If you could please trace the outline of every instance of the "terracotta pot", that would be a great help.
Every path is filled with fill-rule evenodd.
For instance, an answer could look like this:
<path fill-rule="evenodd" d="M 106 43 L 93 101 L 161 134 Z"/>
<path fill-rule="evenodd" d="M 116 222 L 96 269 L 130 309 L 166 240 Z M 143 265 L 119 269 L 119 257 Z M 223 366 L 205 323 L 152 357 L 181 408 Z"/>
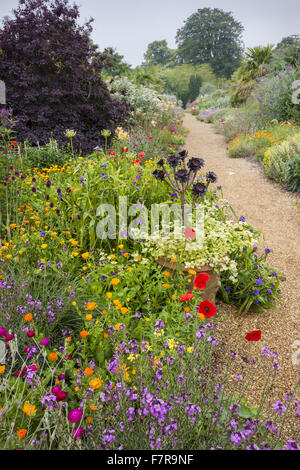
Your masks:
<path fill-rule="evenodd" d="M 188 278 L 192 281 L 191 283 L 187 283 L 187 287 L 190 291 L 192 288 L 194 279 L 197 275 L 201 273 L 205 273 L 209 274 L 210 278 L 208 282 L 205 290 L 201 291 L 203 295 L 203 300 L 208 300 L 215 303 L 216 299 L 216 294 L 219 288 L 220 275 L 219 272 L 215 272 L 211 266 L 206 265 L 200 268 L 185 268 L 164 258 L 160 258 L 156 260 L 157 263 L 170 271 L 170 273 L 174 275 L 176 272 L 180 271 L 187 274 Z M 196 272 L 196 275 L 189 275 L 188 272 L 191 269 Z"/>

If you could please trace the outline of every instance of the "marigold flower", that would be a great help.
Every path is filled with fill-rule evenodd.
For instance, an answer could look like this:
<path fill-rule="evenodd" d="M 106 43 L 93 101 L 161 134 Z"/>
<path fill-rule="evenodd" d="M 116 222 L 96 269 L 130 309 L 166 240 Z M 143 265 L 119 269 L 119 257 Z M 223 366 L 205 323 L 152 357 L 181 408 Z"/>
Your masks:
<path fill-rule="evenodd" d="M 108 333 L 104 333 L 104 335 L 103 335 L 106 340 L 109 336 L 109 334 Z"/>
<path fill-rule="evenodd" d="M 165 285 L 164 283 L 162 287 L 165 289 L 167 289 L 171 286 L 170 285 L 166 283 Z"/>
<path fill-rule="evenodd" d="M 24 318 L 24 319 L 26 322 L 30 322 L 32 319 L 32 314 L 26 314 Z"/>
<path fill-rule="evenodd" d="M 90 410 L 95 411 L 97 410 L 97 407 L 96 406 L 92 404 L 91 406 L 90 404 Z"/>
<path fill-rule="evenodd" d="M 80 332 L 80 336 L 83 338 L 86 338 L 87 337 L 89 333 L 86 331 L 84 330 Z"/>
<path fill-rule="evenodd" d="M 57 353 L 50 353 L 49 355 L 49 359 L 53 361 L 56 361 L 58 357 Z"/>
<path fill-rule="evenodd" d="M 111 292 L 107 292 L 106 295 L 108 298 L 112 298 L 112 293 Z"/>
<path fill-rule="evenodd" d="M 17 435 L 19 438 L 20 439 L 24 439 L 26 437 L 27 433 L 26 429 L 23 428 L 17 431 Z"/>
<path fill-rule="evenodd" d="M 86 260 L 87 258 L 88 260 L 89 254 L 87 251 L 86 253 L 84 253 L 82 254 L 82 258 Z"/>
<path fill-rule="evenodd" d="M 101 379 L 97 378 L 92 379 L 89 383 L 90 387 L 93 389 L 97 389 L 101 387 L 102 386 L 102 382 Z"/>
<path fill-rule="evenodd" d="M 128 312 L 128 308 L 124 307 L 121 308 L 121 313 L 124 314 L 126 314 Z"/>
<path fill-rule="evenodd" d="M 85 371 L 84 371 L 86 375 L 91 376 L 94 374 L 94 370 L 91 368 L 85 368 Z"/>
<path fill-rule="evenodd" d="M 86 305 L 85 310 L 93 310 L 97 308 L 99 306 L 94 302 L 88 302 Z"/>
<path fill-rule="evenodd" d="M 3 366 L 0 366 L 0 374 L 4 374 L 6 366 L 5 368 L 5 365 L 1 365 Z"/>
<path fill-rule="evenodd" d="M 87 314 L 86 316 L 86 320 L 90 321 L 90 319 L 91 321 L 93 317 L 92 314 Z"/>
<path fill-rule="evenodd" d="M 118 285 L 120 282 L 121 281 L 117 278 L 113 278 L 111 281 L 111 284 L 114 286 Z"/>
<path fill-rule="evenodd" d="M 29 416 L 31 416 L 35 415 L 37 410 L 35 405 L 31 405 L 30 403 L 25 403 L 25 404 L 22 411 Z"/>

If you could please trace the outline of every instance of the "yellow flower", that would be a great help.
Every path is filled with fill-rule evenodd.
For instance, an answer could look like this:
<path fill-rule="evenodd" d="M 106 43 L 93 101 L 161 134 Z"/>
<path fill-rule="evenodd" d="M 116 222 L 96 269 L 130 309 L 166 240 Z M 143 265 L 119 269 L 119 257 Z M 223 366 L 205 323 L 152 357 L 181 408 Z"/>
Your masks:
<path fill-rule="evenodd" d="M 76 306 L 77 304 L 76 300 L 75 302 L 74 300 L 72 303 L 72 306 Z"/>
<path fill-rule="evenodd" d="M 112 298 L 112 293 L 111 292 L 107 292 L 106 295 L 108 298 Z"/>
<path fill-rule="evenodd" d="M 192 269 L 189 269 L 188 272 L 190 275 L 196 275 L 196 271 Z"/>
<path fill-rule="evenodd" d="M 86 338 L 87 337 L 89 333 L 86 331 L 84 330 L 80 332 L 80 336 L 83 338 Z"/>
<path fill-rule="evenodd" d="M 111 284 L 114 286 L 118 285 L 120 282 L 121 281 L 117 278 L 113 278 L 111 281 Z"/>
<path fill-rule="evenodd" d="M 90 404 L 90 408 L 92 411 L 96 411 L 97 409 L 97 407 L 96 406 L 92 404 L 91 406 Z"/>
<path fill-rule="evenodd" d="M 29 404 L 31 403 L 25 403 L 25 404 L 22 411 L 29 416 L 31 416 L 35 415 L 37 410 L 36 411 L 36 406 L 34 405 Z"/>
<path fill-rule="evenodd" d="M 84 253 L 82 254 L 82 258 L 86 260 L 87 258 L 88 260 L 89 254 L 87 251 L 86 253 Z"/>
<path fill-rule="evenodd" d="M 128 308 L 124 307 L 121 308 L 121 313 L 124 314 L 126 314 L 128 312 Z"/>
<path fill-rule="evenodd" d="M 25 321 L 28 322 L 32 320 L 32 314 L 26 314 L 24 318 Z"/>
<path fill-rule="evenodd" d="M 3 366 L 0 366 L 0 374 L 4 374 L 6 366 L 5 368 L 5 365 L 1 365 Z"/>
<path fill-rule="evenodd" d="M 42 244 L 41 247 L 42 249 L 46 249 L 48 245 L 46 244 Z"/>
<path fill-rule="evenodd" d="M 95 303 L 97 302 L 88 302 L 86 305 L 85 310 L 93 310 L 97 308 L 99 306 Z"/>
<path fill-rule="evenodd" d="M 93 379 L 89 382 L 90 387 L 94 389 L 97 389 L 101 387 L 102 383 L 101 379 L 97 378 Z"/>
<path fill-rule="evenodd" d="M 111 258 L 109 259 L 114 259 L 115 257 L 116 256 L 112 254 L 108 256 Z"/>
<path fill-rule="evenodd" d="M 86 320 L 92 320 L 93 317 L 92 314 L 87 314 L 86 316 Z"/>
<path fill-rule="evenodd" d="M 166 289 L 168 289 L 170 285 L 168 284 L 163 284 L 163 288 Z"/>

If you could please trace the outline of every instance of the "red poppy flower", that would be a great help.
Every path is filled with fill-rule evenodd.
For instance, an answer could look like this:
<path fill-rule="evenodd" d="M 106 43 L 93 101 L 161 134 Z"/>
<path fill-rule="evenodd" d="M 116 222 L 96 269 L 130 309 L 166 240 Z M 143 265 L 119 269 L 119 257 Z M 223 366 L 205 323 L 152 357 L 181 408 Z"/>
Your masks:
<path fill-rule="evenodd" d="M 141 158 L 144 158 L 146 154 L 144 153 L 146 152 L 142 152 L 137 155 Z"/>
<path fill-rule="evenodd" d="M 245 339 L 249 341 L 254 341 L 256 342 L 260 340 L 261 338 L 261 330 L 255 330 L 251 332 L 246 334 Z"/>
<path fill-rule="evenodd" d="M 181 296 L 179 300 L 181 301 L 179 302 L 184 302 L 192 299 L 194 296 L 192 293 L 191 295 L 191 291 Z"/>
<path fill-rule="evenodd" d="M 210 277 L 207 273 L 200 273 L 194 280 L 194 286 L 196 289 L 203 290 L 206 288 L 206 283 L 209 281 Z"/>
<path fill-rule="evenodd" d="M 208 318 L 213 317 L 216 313 L 216 309 L 215 305 L 211 302 L 207 300 L 204 301 L 199 304 L 199 313 L 203 314 L 204 316 Z"/>
<path fill-rule="evenodd" d="M 136 164 L 138 164 L 142 161 L 140 159 L 136 159 L 134 162 Z"/>
<path fill-rule="evenodd" d="M 115 156 L 115 152 L 114 151 L 110 151 L 109 153 L 110 154 L 108 155 Z"/>
<path fill-rule="evenodd" d="M 122 152 L 128 152 L 128 147 L 122 147 Z"/>
<path fill-rule="evenodd" d="M 18 146 L 18 143 L 16 141 L 12 141 L 11 144 L 11 145 L 16 146 Z"/>

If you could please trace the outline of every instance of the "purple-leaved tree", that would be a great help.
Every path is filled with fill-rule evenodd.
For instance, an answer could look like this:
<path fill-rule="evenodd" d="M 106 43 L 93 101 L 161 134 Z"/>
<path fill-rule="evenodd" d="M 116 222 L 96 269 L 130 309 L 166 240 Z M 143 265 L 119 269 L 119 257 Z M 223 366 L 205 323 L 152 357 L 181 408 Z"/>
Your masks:
<path fill-rule="evenodd" d="M 13 109 L 13 119 L 17 120 L 16 129 L 19 141 L 29 140 L 31 144 L 46 144 L 51 136 L 56 139 L 60 145 L 66 143 L 65 130 L 72 129 L 76 131 L 74 143 L 85 155 L 101 142 L 101 130 L 108 129 L 112 131 L 128 117 L 131 106 L 126 102 L 115 99 L 109 92 L 100 75 L 103 66 L 107 66 L 107 58 L 104 53 L 100 53 L 91 40 L 92 18 L 82 26 L 78 25 L 79 10 L 77 5 L 70 5 L 68 0 L 19 0 L 19 5 L 12 19 L 5 18 L 0 33 L 0 77 L 6 84 L 7 107 Z"/>

